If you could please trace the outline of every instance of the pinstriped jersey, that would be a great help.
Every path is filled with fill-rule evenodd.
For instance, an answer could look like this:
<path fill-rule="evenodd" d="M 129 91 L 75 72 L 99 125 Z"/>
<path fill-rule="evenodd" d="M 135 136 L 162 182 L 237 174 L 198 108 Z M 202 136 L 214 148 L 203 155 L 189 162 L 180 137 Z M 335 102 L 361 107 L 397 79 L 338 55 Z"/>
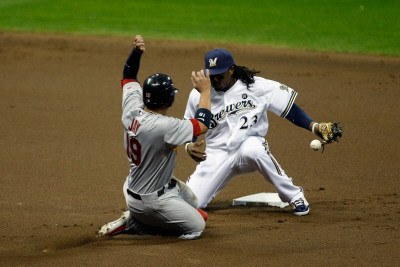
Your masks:
<path fill-rule="evenodd" d="M 193 123 L 189 120 L 182 120 L 144 111 L 143 92 L 138 82 L 129 82 L 123 85 L 122 108 L 122 122 L 124 129 L 124 145 L 127 157 L 130 163 L 130 169 L 128 181 L 128 187 L 133 191 L 140 194 L 144 194 L 151 193 L 160 189 L 171 179 L 175 165 L 176 155 L 176 147 L 193 139 Z"/>
<path fill-rule="evenodd" d="M 248 90 L 246 84 L 239 80 L 231 88 L 225 92 L 221 92 L 211 89 L 211 108 L 212 116 L 210 128 L 206 134 L 206 138 L 207 150 L 219 149 L 236 150 L 248 136 L 259 136 L 264 137 L 267 133 L 269 125 L 266 111 L 270 111 L 284 118 L 290 110 L 298 93 L 291 88 L 278 82 L 255 76 L 255 81 Z M 185 113 L 185 119 L 193 117 L 197 109 L 199 103 L 200 95 L 194 88 L 190 94 Z"/>

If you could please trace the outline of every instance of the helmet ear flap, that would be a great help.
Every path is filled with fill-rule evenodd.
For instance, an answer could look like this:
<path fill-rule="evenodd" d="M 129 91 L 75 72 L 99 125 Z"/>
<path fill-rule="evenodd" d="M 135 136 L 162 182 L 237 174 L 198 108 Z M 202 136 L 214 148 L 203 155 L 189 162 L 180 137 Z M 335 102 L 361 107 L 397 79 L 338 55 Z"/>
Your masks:
<path fill-rule="evenodd" d="M 150 76 L 144 81 L 143 86 L 143 101 L 146 107 L 151 109 L 155 109 L 163 107 L 171 107 L 174 101 L 175 95 L 179 90 L 173 86 L 173 81 L 167 74 L 158 73 Z"/>
<path fill-rule="evenodd" d="M 173 89 L 175 89 L 174 87 L 171 91 L 171 94 L 170 92 L 169 96 L 166 97 L 165 106 L 167 107 L 171 107 L 173 105 L 175 98 L 175 93 L 178 91 Z"/>

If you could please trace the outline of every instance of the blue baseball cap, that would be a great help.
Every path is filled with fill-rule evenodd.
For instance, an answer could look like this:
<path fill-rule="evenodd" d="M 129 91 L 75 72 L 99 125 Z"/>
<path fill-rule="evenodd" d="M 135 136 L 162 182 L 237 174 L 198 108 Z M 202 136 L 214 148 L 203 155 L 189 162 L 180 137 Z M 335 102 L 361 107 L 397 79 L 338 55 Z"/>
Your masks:
<path fill-rule="evenodd" d="M 235 64 L 234 59 L 231 53 L 228 51 L 224 49 L 216 49 L 209 51 L 205 56 L 205 69 L 209 69 L 210 75 L 217 75 L 226 72 L 231 66 Z"/>

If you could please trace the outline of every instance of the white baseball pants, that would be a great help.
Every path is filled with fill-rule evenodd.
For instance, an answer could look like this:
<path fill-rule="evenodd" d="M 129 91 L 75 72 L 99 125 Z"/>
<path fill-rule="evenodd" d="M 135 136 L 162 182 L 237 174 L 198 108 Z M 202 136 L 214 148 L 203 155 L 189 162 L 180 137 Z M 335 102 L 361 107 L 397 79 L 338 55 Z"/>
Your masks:
<path fill-rule="evenodd" d="M 230 152 L 223 150 L 207 150 L 207 158 L 197 166 L 195 172 L 191 175 L 186 183 L 192 190 L 198 198 L 198 208 L 205 208 L 209 203 L 226 185 L 232 178 L 238 175 L 251 173 L 257 171 L 262 174 L 264 178 L 275 186 L 280 197 L 283 202 L 289 202 L 303 196 L 302 188 L 294 185 L 291 178 L 286 175 L 284 171 L 276 160 L 272 155 L 269 150 L 268 144 L 264 138 L 255 136 L 247 138 L 238 149 Z"/>

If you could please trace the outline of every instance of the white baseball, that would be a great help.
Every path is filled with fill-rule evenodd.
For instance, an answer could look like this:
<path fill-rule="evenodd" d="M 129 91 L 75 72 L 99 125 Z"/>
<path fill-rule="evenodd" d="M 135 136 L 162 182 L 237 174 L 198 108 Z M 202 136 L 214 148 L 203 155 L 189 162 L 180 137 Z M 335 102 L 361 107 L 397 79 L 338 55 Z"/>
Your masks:
<path fill-rule="evenodd" d="M 316 151 L 320 149 L 322 147 L 322 143 L 318 140 L 316 139 L 312 141 L 311 140 L 310 147 L 310 148 Z"/>

